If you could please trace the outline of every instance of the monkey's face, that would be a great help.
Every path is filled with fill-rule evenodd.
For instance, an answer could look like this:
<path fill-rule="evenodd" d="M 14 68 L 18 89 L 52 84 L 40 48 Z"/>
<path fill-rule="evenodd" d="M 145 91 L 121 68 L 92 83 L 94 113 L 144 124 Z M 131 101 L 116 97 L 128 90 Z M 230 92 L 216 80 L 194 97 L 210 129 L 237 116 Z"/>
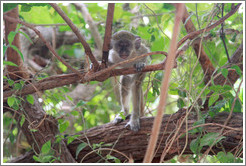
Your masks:
<path fill-rule="evenodd" d="M 130 41 L 126 39 L 120 39 L 122 40 L 118 40 L 115 44 L 114 46 L 116 47 L 114 48 L 117 53 L 118 53 L 121 58 L 125 59 L 129 58 L 128 57 L 131 53 L 133 49 L 133 43 Z"/>

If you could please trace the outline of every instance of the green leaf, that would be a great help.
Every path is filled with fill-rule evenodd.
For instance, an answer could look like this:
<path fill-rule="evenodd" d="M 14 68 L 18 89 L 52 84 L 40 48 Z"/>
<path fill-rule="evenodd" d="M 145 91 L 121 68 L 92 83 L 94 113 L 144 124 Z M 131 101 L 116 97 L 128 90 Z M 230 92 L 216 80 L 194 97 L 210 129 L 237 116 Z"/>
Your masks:
<path fill-rule="evenodd" d="M 226 78 L 227 78 L 228 74 L 228 69 L 224 68 L 221 70 L 222 75 Z"/>
<path fill-rule="evenodd" d="M 234 155 L 230 152 L 225 153 L 225 152 L 220 151 L 217 155 L 218 160 L 222 163 L 235 163 L 235 159 L 236 159 Z"/>
<path fill-rule="evenodd" d="M 155 40 L 155 36 L 153 35 L 151 35 L 151 40 L 149 41 L 154 42 Z"/>
<path fill-rule="evenodd" d="M 51 148 L 51 140 L 50 140 L 45 143 L 43 145 L 41 149 L 41 153 L 46 154 L 48 154 L 50 152 Z"/>
<path fill-rule="evenodd" d="M 201 138 L 200 144 L 201 148 L 203 146 L 211 146 L 217 143 L 224 138 L 225 138 L 224 136 L 220 136 L 219 137 L 220 133 L 209 133 L 205 135 Z"/>
<path fill-rule="evenodd" d="M 183 108 L 185 106 L 184 102 L 182 98 L 179 98 L 177 101 L 177 105 L 179 109 Z"/>
<path fill-rule="evenodd" d="M 60 133 L 62 133 L 67 129 L 69 125 L 69 121 L 65 121 L 65 122 L 59 124 L 59 129 Z"/>
<path fill-rule="evenodd" d="M 38 157 L 35 155 L 33 155 L 33 159 L 38 162 L 41 162 L 39 158 L 40 157 Z"/>
<path fill-rule="evenodd" d="M 105 157 L 109 160 L 114 160 L 116 164 L 117 163 L 120 163 L 120 160 L 117 158 L 109 154 Z"/>
<path fill-rule="evenodd" d="M 3 54 L 4 56 L 8 47 L 5 45 L 3 45 Z"/>
<path fill-rule="evenodd" d="M 209 89 L 215 92 L 218 92 L 219 93 L 221 89 L 222 89 L 224 88 L 220 85 L 213 85 L 209 87 Z"/>
<path fill-rule="evenodd" d="M 16 97 L 12 96 L 10 97 L 8 97 L 7 102 L 10 107 L 12 107 L 14 105 Z"/>
<path fill-rule="evenodd" d="M 6 12 L 14 8 L 19 4 L 17 3 L 3 3 L 3 12 Z"/>
<path fill-rule="evenodd" d="M 242 112 L 243 111 L 242 106 L 239 100 L 237 99 L 236 99 L 234 107 L 233 112 Z M 233 103 L 234 98 L 233 100 L 232 98 L 231 103 Z M 230 107 L 231 109 L 231 105 L 230 103 Z"/>
<path fill-rule="evenodd" d="M 76 104 L 76 107 L 84 106 L 85 104 L 85 102 L 81 100 Z"/>
<path fill-rule="evenodd" d="M 25 33 L 21 31 L 16 31 L 21 34 L 27 38 L 32 45 L 33 43 L 33 42 L 29 36 Z"/>
<path fill-rule="evenodd" d="M 24 57 L 20 50 L 15 46 L 14 45 L 10 45 L 10 47 L 14 49 L 16 52 L 17 50 L 17 52 L 21 57 L 24 63 Z"/>
<path fill-rule="evenodd" d="M 25 83 L 22 79 L 20 82 L 21 86 L 24 86 Z"/>
<path fill-rule="evenodd" d="M 199 138 L 192 140 L 190 144 L 190 150 L 195 154 L 199 154 L 201 149 L 201 147 L 199 145 Z"/>
<path fill-rule="evenodd" d="M 3 65 L 15 66 L 17 67 L 19 66 L 14 63 L 10 61 L 3 61 Z"/>
<path fill-rule="evenodd" d="M 178 94 L 179 96 L 184 98 L 185 96 L 186 98 L 186 91 L 182 90 L 178 90 Z"/>
<path fill-rule="evenodd" d="M 79 144 L 76 150 L 76 160 L 78 156 L 78 155 L 82 149 L 83 150 L 87 145 L 87 143 L 83 143 Z"/>
<path fill-rule="evenodd" d="M 69 144 L 74 140 L 80 136 L 81 135 L 74 135 L 72 136 L 68 136 L 67 139 L 67 141 L 68 139 L 67 144 Z"/>
<path fill-rule="evenodd" d="M 25 121 L 25 115 L 23 113 L 22 115 L 20 123 L 21 128 L 22 127 Z"/>
<path fill-rule="evenodd" d="M 36 129 L 30 129 L 31 132 L 35 132 L 39 130 Z"/>
<path fill-rule="evenodd" d="M 22 85 L 19 83 L 15 83 L 14 85 L 14 89 L 17 90 L 21 90 L 22 89 Z"/>
<path fill-rule="evenodd" d="M 8 36 L 8 41 L 9 45 L 11 45 L 16 35 L 16 32 L 12 31 L 11 31 Z"/>
<path fill-rule="evenodd" d="M 120 112 L 119 115 L 124 121 L 126 118 L 126 117 L 123 112 Z"/>
<path fill-rule="evenodd" d="M 11 86 L 14 84 L 14 80 L 8 79 L 8 83 L 10 87 Z"/>
<path fill-rule="evenodd" d="M 27 12 L 31 10 L 31 6 L 27 4 L 23 5 L 21 5 L 21 12 Z"/>
<path fill-rule="evenodd" d="M 71 96 L 67 95 L 67 98 L 71 101 L 73 101 L 73 98 Z"/>
<path fill-rule="evenodd" d="M 211 97 L 210 95 L 209 102 L 209 106 L 213 105 L 215 101 L 216 103 L 217 99 L 218 101 L 219 95 L 212 95 Z"/>
<path fill-rule="evenodd" d="M 240 67 L 236 65 L 234 65 L 230 68 L 237 70 L 236 71 L 239 76 L 242 76 L 242 73 Z"/>
<path fill-rule="evenodd" d="M 229 91 L 233 89 L 232 88 L 230 85 L 224 85 L 223 88 L 224 93 L 225 91 Z"/>
<path fill-rule="evenodd" d="M 189 131 L 189 133 L 194 134 L 199 133 L 197 132 L 202 132 L 202 128 L 204 127 L 199 127 L 195 128 Z M 203 118 L 201 118 L 201 119 L 195 122 L 194 122 L 192 126 L 195 126 L 200 125 L 205 123 L 205 119 Z"/>
<path fill-rule="evenodd" d="M 46 163 L 51 162 L 51 159 L 55 157 L 51 155 L 45 155 L 44 157 L 43 155 L 41 159 L 42 163 Z"/>
<path fill-rule="evenodd" d="M 33 105 L 34 103 L 34 99 L 33 95 L 30 95 L 30 94 L 26 96 L 26 98 L 29 103 Z"/>
<path fill-rule="evenodd" d="M 75 110 L 70 112 L 73 116 L 79 116 L 79 112 Z"/>

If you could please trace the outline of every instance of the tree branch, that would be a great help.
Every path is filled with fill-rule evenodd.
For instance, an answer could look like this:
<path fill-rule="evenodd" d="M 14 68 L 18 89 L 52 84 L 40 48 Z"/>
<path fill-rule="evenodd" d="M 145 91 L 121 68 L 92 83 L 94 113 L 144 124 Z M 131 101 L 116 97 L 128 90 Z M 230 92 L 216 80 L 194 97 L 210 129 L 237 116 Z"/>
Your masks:
<path fill-rule="evenodd" d="M 122 75 L 133 74 L 138 73 L 134 67 L 119 69 L 113 69 L 116 67 L 123 64 L 133 62 L 131 61 L 137 60 L 135 59 L 133 60 L 128 60 L 112 66 L 110 68 L 106 68 L 91 75 L 89 76 L 90 80 L 86 79 L 86 74 L 89 74 L 87 73 L 81 73 L 82 75 L 82 79 L 80 79 L 76 74 L 70 73 L 72 74 L 67 74 L 52 76 L 46 78 L 34 83 L 26 85 L 24 85 L 21 91 L 13 90 L 5 91 L 3 95 L 4 97 L 3 101 L 6 102 L 8 97 L 12 95 L 12 94 L 24 96 L 28 94 L 31 94 L 37 92 L 37 90 L 40 91 L 51 89 L 62 86 L 77 83 L 79 79 L 81 83 L 84 83 L 90 81 L 99 81 L 101 82 L 111 77 Z M 159 64 L 151 65 L 146 66 L 142 71 L 142 72 L 146 72 L 159 70 L 163 70 L 165 66 L 165 61 Z M 167 55 L 167 52 L 157 51 L 153 52 L 139 56 L 139 57 L 144 56 L 148 56 L 156 54 L 160 54 Z M 105 73 L 109 73 L 110 74 L 105 74 Z"/>
<path fill-rule="evenodd" d="M 197 39 L 195 43 L 194 41 L 192 46 L 196 54 L 201 66 L 202 67 L 205 78 L 204 79 L 205 84 L 207 84 L 211 78 L 212 75 L 215 69 L 212 63 L 207 55 L 204 50 L 203 45 L 202 47 L 203 35 L 198 42 L 198 40 Z M 184 24 L 185 28 L 188 33 L 192 33 L 192 32 L 196 31 L 196 29 L 191 19 L 190 20 L 189 18 L 190 16 L 190 15 L 185 7 L 184 16 L 182 20 Z M 186 20 L 189 19 L 189 21 Z"/>
<path fill-rule="evenodd" d="M 82 13 L 83 16 L 85 21 L 89 26 L 90 28 L 91 34 L 93 37 L 94 38 L 97 49 L 102 50 L 102 48 L 103 42 L 97 27 L 93 19 L 88 11 L 88 10 L 85 4 L 81 3 L 73 3 L 73 4 L 76 8 L 78 10 Z"/>
<path fill-rule="evenodd" d="M 129 121 L 127 120 L 122 122 L 122 123 L 115 125 L 111 123 L 106 124 L 89 129 L 75 134 L 77 135 L 82 135 L 68 145 L 68 148 L 74 158 L 76 157 L 76 150 L 79 145 L 84 142 L 91 146 L 94 144 L 104 143 L 94 151 L 91 147 L 87 146 L 80 152 L 76 161 L 78 162 L 89 163 L 104 162 L 107 160 L 105 156 L 109 154 L 116 157 L 122 161 L 120 162 L 128 162 L 125 156 L 132 156 L 134 162 L 142 162 L 146 149 L 150 135 L 154 119 L 154 117 L 144 117 L 140 119 L 141 125 L 140 131 L 136 133 L 125 128 L 125 124 Z M 225 138 L 220 141 L 220 146 L 214 146 L 210 152 L 211 155 L 217 154 L 218 152 L 222 151 L 234 153 L 239 145 L 240 146 L 243 135 L 243 118 L 242 113 L 233 113 L 232 117 L 227 126 L 222 125 L 228 116 L 227 112 L 218 113 L 214 118 L 209 117 L 205 119 L 206 123 L 197 126 L 193 126 L 195 115 L 190 114 L 188 121 L 188 131 L 198 127 L 203 127 L 204 131 L 209 132 L 216 132 L 223 128 L 224 128 Z M 161 129 L 158 140 L 159 147 L 155 153 L 154 160 L 158 162 L 163 150 L 167 145 L 166 143 L 171 139 L 170 135 L 176 131 L 179 123 L 185 116 L 185 110 L 181 109 L 176 113 L 172 115 L 165 115 L 162 119 Z M 179 132 L 179 135 L 175 138 L 175 141 L 165 159 L 168 160 L 179 154 L 184 147 L 185 141 L 186 138 L 181 136 L 186 132 L 186 124 L 183 124 Z M 19 157 L 19 160 L 13 160 L 8 162 L 33 162 L 32 156 L 32 152 L 28 152 L 28 158 Z M 188 145 L 195 139 L 197 138 L 198 134 L 189 134 Z M 183 154 L 194 154 L 187 145 Z M 209 146 L 202 147 L 201 153 L 205 152 Z M 104 146 L 108 149 L 113 149 L 112 151 L 104 150 Z M 90 139 L 90 143 L 86 142 Z M 235 156 L 237 157 L 243 157 L 242 156 Z M 116 151 L 120 152 L 122 153 L 117 153 Z"/>
<path fill-rule="evenodd" d="M 112 25 L 114 13 L 114 9 L 115 5 L 114 3 L 109 3 L 108 6 L 107 17 L 105 31 L 104 39 L 103 48 L 102 60 L 103 68 L 106 67 L 108 60 L 109 51 L 110 47 L 110 43 L 112 34 Z"/>
<path fill-rule="evenodd" d="M 94 56 L 89 45 L 88 44 L 85 40 L 83 36 L 81 35 L 79 30 L 78 29 L 68 17 L 61 9 L 58 5 L 54 3 L 50 3 L 50 4 L 64 20 L 70 27 L 74 33 L 75 33 L 79 40 L 82 44 L 85 50 L 86 56 L 87 54 L 93 64 L 93 67 L 94 65 L 97 69 L 99 67 L 99 63 L 98 62 Z"/>

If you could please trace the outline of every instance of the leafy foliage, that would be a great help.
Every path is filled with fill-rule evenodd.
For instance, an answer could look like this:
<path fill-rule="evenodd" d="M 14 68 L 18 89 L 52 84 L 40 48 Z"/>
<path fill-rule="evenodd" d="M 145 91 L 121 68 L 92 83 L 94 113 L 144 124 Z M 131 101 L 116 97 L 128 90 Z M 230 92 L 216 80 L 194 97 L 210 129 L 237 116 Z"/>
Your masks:
<path fill-rule="evenodd" d="M 230 70 L 235 70 L 240 77 L 235 85 L 218 85 L 214 83 L 214 77 L 213 75 L 211 87 L 205 88 L 203 69 L 197 62 L 197 57 L 191 46 L 181 55 L 177 59 L 177 68 L 173 69 L 168 94 L 168 99 L 166 107 L 166 113 L 172 114 L 182 108 L 188 108 L 194 104 L 200 118 L 198 121 L 194 122 L 193 126 L 205 124 L 205 118 L 208 116 L 214 117 L 217 113 L 225 111 L 242 112 L 243 106 L 243 89 L 240 90 L 239 94 L 236 94 L 237 89 L 240 88 L 239 83 L 243 78 L 243 74 L 239 66 L 233 65 L 228 68 L 227 57 L 224 48 L 223 43 L 218 34 L 222 26 L 217 27 L 206 33 L 202 36 L 211 35 L 212 37 L 208 40 L 203 40 L 204 50 L 211 61 L 217 72 L 222 74 L 224 78 L 228 79 Z M 51 115 L 58 119 L 59 133 L 56 141 L 58 142 L 67 137 L 67 145 L 80 136 L 71 134 L 110 122 L 120 110 L 119 101 L 115 92 L 114 87 L 118 82 L 117 78 L 111 78 L 101 83 L 93 82 L 86 84 L 86 99 L 75 95 L 77 85 L 73 85 L 61 87 L 50 90 L 46 90 L 39 96 L 39 100 L 47 114 Z M 156 3 L 130 3 L 128 9 L 123 7 L 124 3 L 116 3 L 113 24 L 113 32 L 124 29 L 132 32 L 137 35 L 141 36 L 144 43 L 149 47 L 151 51 L 168 51 L 173 28 L 174 13 L 175 9 L 173 5 Z M 18 6 L 19 10 L 20 18 L 26 22 L 34 24 L 55 24 L 61 33 L 71 31 L 70 27 L 66 25 L 57 25 L 65 22 L 50 5 L 43 3 L 3 3 L 3 12 L 6 12 Z M 187 3 L 186 6 L 192 20 L 197 30 L 204 28 L 221 18 L 221 6 L 210 3 Z M 148 72 L 143 84 L 146 116 L 154 116 L 156 113 L 156 108 L 159 102 L 160 90 L 161 81 L 163 77 L 163 71 Z M 226 39 L 226 43 L 230 57 L 241 43 L 243 38 L 243 12 L 237 12 L 224 22 L 224 29 L 233 29 L 234 31 L 225 35 Z M 202 148 L 214 145 L 224 138 L 217 133 L 206 133 L 203 127 L 198 127 L 188 132 L 191 134 L 198 134 L 198 137 L 192 141 L 189 147 L 194 154 L 193 162 L 197 162 Z M 85 20 L 83 15 L 71 4 L 61 4 L 59 5 L 65 13 L 78 28 L 86 39 L 93 51 L 97 51 L 98 46 L 95 46 L 95 40 L 91 34 L 91 30 Z M 71 45 L 63 45 L 56 50 L 58 54 L 68 62 L 72 64 L 74 68 L 81 68 L 82 61 L 88 67 L 88 63 L 84 51 L 80 43 L 75 43 Z M 102 39 L 103 39 L 105 30 L 105 24 L 107 13 L 107 3 L 90 3 L 86 4 L 89 12 L 92 18 L 95 22 Z M 51 58 L 49 64 L 40 71 L 35 72 L 34 79 L 39 80 L 53 75 L 47 69 L 57 74 L 65 73 L 69 73 L 68 69 L 62 63 Z M 4 114 L 4 135 L 13 147 L 17 144 L 17 128 L 13 127 L 17 122 L 7 114 Z M 26 59 L 21 50 L 12 44 L 16 34 L 22 34 L 32 45 L 34 43 L 32 38 L 21 30 L 21 25 L 16 30 L 11 32 L 7 37 L 9 44 L 4 43 L 3 48 L 3 54 L 5 54 L 7 49 L 11 48 L 17 51 L 24 63 L 33 58 Z M 57 159 L 53 156 L 54 152 L 51 146 L 51 142 L 47 141 L 41 148 L 41 153 L 34 156 L 34 160 L 40 162 L 52 162 Z M 22 109 L 22 101 L 26 101 L 32 105 L 35 103 L 33 95 L 28 95 L 22 98 L 14 95 L 7 98 L 7 105 L 14 110 Z M 242 162 L 242 159 L 234 157 L 232 153 L 220 152 L 211 158 L 207 158 L 208 161 L 225 163 L 230 162 Z M 23 81 L 16 81 L 12 80 L 5 75 L 3 79 L 10 88 L 21 91 L 26 82 Z M 201 92 L 201 102 L 204 103 L 208 94 L 213 93 L 208 99 L 209 112 L 205 115 L 200 112 L 202 105 L 195 102 Z M 76 154 L 76 158 L 85 147 L 89 146 L 93 149 L 100 149 L 105 143 L 92 144 L 86 143 L 82 143 L 77 147 Z M 164 55 L 152 55 L 150 64 L 162 63 L 165 59 Z M 8 148 L 8 143 L 4 143 L 4 157 L 16 156 L 12 150 Z M 3 58 L 4 69 L 7 66 L 17 66 L 16 64 Z M 105 158 L 116 163 L 121 161 L 110 154 Z M 228 13 L 231 9 L 231 3 L 226 3 L 224 7 L 224 13 Z M 21 115 L 20 125 L 22 126 L 28 119 L 25 115 Z M 186 30 L 182 26 L 179 40 L 187 34 Z M 30 147 L 25 146 L 25 151 L 30 150 Z M 175 158 L 170 162 L 178 162 Z M 93 89 L 93 93 L 89 94 L 90 89 Z M 235 98 L 236 98 L 234 107 L 232 104 Z M 218 101 L 221 96 L 224 99 Z M 137 14 L 132 11 L 137 10 Z M 86 66 L 83 70 L 87 70 Z M 122 119 L 126 118 L 122 115 Z"/>

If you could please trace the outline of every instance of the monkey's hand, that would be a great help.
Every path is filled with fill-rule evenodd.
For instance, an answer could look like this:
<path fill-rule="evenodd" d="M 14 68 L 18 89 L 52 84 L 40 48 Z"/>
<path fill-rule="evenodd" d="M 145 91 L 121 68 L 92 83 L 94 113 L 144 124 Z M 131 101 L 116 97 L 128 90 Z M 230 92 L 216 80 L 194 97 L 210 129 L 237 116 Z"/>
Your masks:
<path fill-rule="evenodd" d="M 139 72 L 141 72 L 145 66 L 145 63 L 143 62 L 136 62 L 138 63 L 134 64 L 135 69 Z"/>
<path fill-rule="evenodd" d="M 139 131 L 140 127 L 140 121 L 138 117 L 137 119 L 131 118 L 129 122 L 124 126 L 127 128 L 131 127 L 130 128 L 131 130 L 136 132 Z"/>

